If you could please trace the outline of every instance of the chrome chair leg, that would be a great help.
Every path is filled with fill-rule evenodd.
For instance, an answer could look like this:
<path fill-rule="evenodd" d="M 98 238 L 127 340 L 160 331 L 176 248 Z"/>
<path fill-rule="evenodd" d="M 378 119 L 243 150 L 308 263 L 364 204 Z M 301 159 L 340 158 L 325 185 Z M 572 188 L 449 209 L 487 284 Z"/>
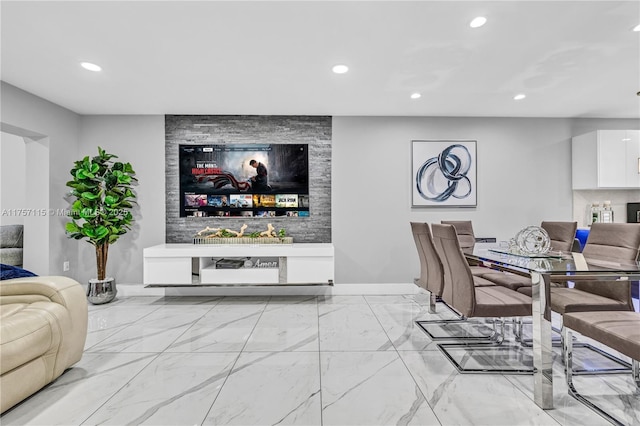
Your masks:
<path fill-rule="evenodd" d="M 575 375 L 585 375 L 608 374 L 616 374 L 629 372 L 632 368 L 632 365 L 625 361 L 599 348 L 588 343 L 578 342 L 571 342 L 572 346 L 585 348 L 597 353 L 619 365 L 621 367 L 611 368 L 602 368 L 586 370 L 584 369 L 578 369 L 572 372 Z M 567 347 L 564 341 L 566 333 L 563 331 L 567 328 L 562 325 L 560 334 L 562 343 L 561 349 L 562 351 L 561 358 L 564 363 L 566 358 L 564 353 Z"/>
<path fill-rule="evenodd" d="M 504 325 L 505 321 L 504 318 L 493 318 L 493 332 L 491 336 L 490 335 L 490 340 L 494 341 L 496 345 L 502 344 L 504 340 Z"/>
<path fill-rule="evenodd" d="M 431 340 L 471 340 L 475 341 L 494 340 L 496 336 L 495 324 L 493 324 L 493 328 L 491 333 L 487 335 L 453 336 L 438 336 L 431 333 L 427 328 L 428 325 L 440 325 L 444 326 L 449 325 L 462 324 L 466 323 L 471 324 L 477 324 L 471 321 L 466 317 L 459 314 L 447 304 L 443 302 L 445 306 L 451 310 L 454 313 L 460 316 L 458 318 L 433 320 L 421 320 L 415 321 L 415 324 L 419 326 Z"/>
<path fill-rule="evenodd" d="M 436 302 L 440 302 L 457 317 L 449 319 L 419 320 L 414 322 L 420 327 L 431 340 L 456 340 L 460 339 L 481 340 L 490 339 L 494 334 L 486 336 L 461 336 L 457 337 L 449 336 L 434 336 L 426 327 L 427 325 L 434 324 L 438 324 L 443 325 L 465 323 L 469 321 L 465 316 L 461 315 L 441 298 L 430 292 L 428 312 L 431 314 L 436 314 Z"/>
<path fill-rule="evenodd" d="M 523 340 L 523 323 L 524 325 L 522 318 L 514 318 L 513 321 L 514 331 L 515 341 L 520 342 L 524 341 Z"/>
<path fill-rule="evenodd" d="M 461 374 L 470 373 L 475 374 L 479 373 L 488 374 L 533 374 L 533 368 L 526 365 L 515 366 L 513 368 L 501 367 L 482 366 L 472 367 L 465 366 L 461 364 L 466 364 L 465 360 L 459 362 L 448 350 L 463 348 L 470 350 L 468 358 L 474 359 L 474 350 L 482 350 L 494 347 L 500 347 L 507 350 L 517 350 L 522 347 L 518 345 L 514 346 L 504 345 L 507 331 L 504 318 L 494 318 L 492 327 L 491 342 L 481 342 L 439 343 L 437 346 L 447 358 L 456 368 Z M 514 320 L 507 320 L 510 322 Z"/>
<path fill-rule="evenodd" d="M 590 369 L 575 369 L 572 374 L 574 375 L 616 374 L 625 373 L 631 370 L 632 365 L 625 361 L 589 343 L 576 341 L 576 337 L 572 336 L 574 347 L 584 348 L 596 353 L 620 366 L 617 367 Z M 559 340 L 553 339 L 551 344 L 555 347 L 560 347 L 561 351 L 560 361 L 564 364 L 565 362 L 565 347 L 563 330 L 565 325 L 561 325 L 560 330 L 552 326 L 552 330 L 560 334 Z M 521 338 L 520 343 L 525 347 L 530 347 L 532 344 L 532 339 L 527 339 Z"/>
<path fill-rule="evenodd" d="M 563 327 L 561 335 L 562 347 L 562 360 L 564 364 L 565 368 L 565 372 L 567 384 L 569 388 L 575 392 L 572 381 L 573 370 L 572 366 L 573 346 L 572 334 L 570 329 Z"/>
<path fill-rule="evenodd" d="M 567 337 L 567 333 L 570 340 L 572 337 L 571 333 L 566 331 L 567 329 L 562 325 L 560 330 L 561 360 L 565 366 L 567 365 L 566 360 L 566 352 L 567 344 L 565 341 Z M 574 342 L 571 342 L 571 346 L 572 344 Z"/>
<path fill-rule="evenodd" d="M 625 424 L 602 409 L 590 401 L 578 392 L 575 387 L 572 380 L 573 372 L 573 340 L 571 330 L 563 326 L 561 335 L 563 344 L 563 358 L 565 366 L 565 376 L 569 394 L 577 400 L 585 405 L 612 423 L 617 426 L 624 426 Z M 633 364 L 635 368 L 634 373 L 634 378 L 636 381 L 636 385 L 640 386 L 640 378 L 636 373 L 640 374 L 640 368 L 638 368 L 638 361 L 633 360 Z"/>
<path fill-rule="evenodd" d="M 632 360 L 632 376 L 637 388 L 640 389 L 640 361 L 638 360 Z"/>
<path fill-rule="evenodd" d="M 432 314 L 436 314 L 436 307 L 437 297 L 435 293 L 431 292 L 428 293 L 430 293 L 429 302 L 429 313 Z"/>

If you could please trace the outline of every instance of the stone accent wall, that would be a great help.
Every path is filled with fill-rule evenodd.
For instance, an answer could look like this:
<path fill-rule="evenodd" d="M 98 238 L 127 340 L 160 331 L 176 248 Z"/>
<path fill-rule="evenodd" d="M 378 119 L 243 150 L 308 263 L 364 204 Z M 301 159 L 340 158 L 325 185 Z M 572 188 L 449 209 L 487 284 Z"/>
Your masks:
<path fill-rule="evenodd" d="M 276 229 L 285 228 L 288 235 L 293 237 L 295 242 L 305 242 L 326 243 L 331 242 L 331 163 L 332 137 L 332 118 L 325 116 L 251 116 L 165 115 L 166 206 L 166 243 L 191 242 L 194 234 L 207 226 L 239 230 L 243 223 L 249 224 L 248 231 L 266 230 L 268 223 L 272 223 Z M 309 183 L 310 217 L 286 217 L 264 218 L 232 217 L 219 218 L 213 217 L 180 217 L 179 206 L 178 145 L 183 144 L 249 144 L 252 143 L 288 143 L 309 145 Z"/>

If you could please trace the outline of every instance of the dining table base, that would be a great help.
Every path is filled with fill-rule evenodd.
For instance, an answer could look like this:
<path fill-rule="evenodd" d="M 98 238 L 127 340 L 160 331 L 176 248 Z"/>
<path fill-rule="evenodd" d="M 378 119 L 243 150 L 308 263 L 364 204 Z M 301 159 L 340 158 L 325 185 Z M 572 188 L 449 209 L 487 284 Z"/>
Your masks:
<path fill-rule="evenodd" d="M 550 275 L 535 272 L 531 272 L 532 284 L 533 352 L 534 380 L 534 400 L 537 405 L 543 409 L 553 409 L 553 374 L 552 365 L 553 361 L 552 354 L 552 334 L 551 322 L 545 318 L 545 310 L 549 295 L 548 290 L 550 287 Z"/>

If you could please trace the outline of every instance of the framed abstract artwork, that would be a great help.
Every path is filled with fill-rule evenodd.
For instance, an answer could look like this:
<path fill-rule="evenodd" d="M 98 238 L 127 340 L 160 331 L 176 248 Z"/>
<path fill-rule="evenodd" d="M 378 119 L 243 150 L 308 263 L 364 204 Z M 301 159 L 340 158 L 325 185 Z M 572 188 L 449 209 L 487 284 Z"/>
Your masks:
<path fill-rule="evenodd" d="M 412 161 L 412 207 L 476 207 L 477 203 L 476 146 L 476 141 L 470 140 L 413 140 L 411 153 Z"/>

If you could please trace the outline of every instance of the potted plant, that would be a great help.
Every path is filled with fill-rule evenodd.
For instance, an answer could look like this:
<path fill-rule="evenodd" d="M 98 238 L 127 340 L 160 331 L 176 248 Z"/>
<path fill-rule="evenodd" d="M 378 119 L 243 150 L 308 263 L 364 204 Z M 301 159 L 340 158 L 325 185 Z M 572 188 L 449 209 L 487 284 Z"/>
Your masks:
<path fill-rule="evenodd" d="M 130 163 L 124 163 L 112 160 L 118 157 L 98 147 L 98 155 L 91 158 L 87 156 L 76 162 L 70 172 L 74 179 L 65 184 L 72 189 L 71 194 L 76 198 L 71 207 L 71 221 L 65 224 L 68 238 L 85 239 L 96 248 L 97 278 L 90 280 L 87 294 L 90 302 L 96 304 L 107 303 L 114 299 L 117 292 L 114 278 L 105 276 L 109 246 L 114 243 L 131 228 L 133 217 L 131 212 L 135 198 L 132 183 L 136 181 L 135 173 Z"/>

